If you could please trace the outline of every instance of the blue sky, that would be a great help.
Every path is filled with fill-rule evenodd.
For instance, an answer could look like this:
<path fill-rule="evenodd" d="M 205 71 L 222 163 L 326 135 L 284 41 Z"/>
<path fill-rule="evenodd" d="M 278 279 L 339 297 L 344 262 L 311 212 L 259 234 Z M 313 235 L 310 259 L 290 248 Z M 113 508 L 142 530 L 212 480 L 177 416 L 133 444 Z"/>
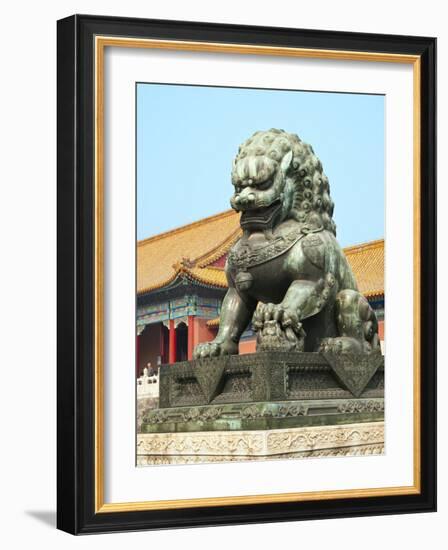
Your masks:
<path fill-rule="evenodd" d="M 384 237 L 384 96 L 352 94 L 166 85 L 139 83 L 137 87 L 137 240 L 142 239 L 228 209 L 232 188 L 230 177 L 232 162 L 240 144 L 256 131 L 274 127 L 298 134 L 301 139 L 311 144 L 322 163 L 330 182 L 331 194 L 335 204 L 334 216 L 340 245 L 345 246 Z"/>

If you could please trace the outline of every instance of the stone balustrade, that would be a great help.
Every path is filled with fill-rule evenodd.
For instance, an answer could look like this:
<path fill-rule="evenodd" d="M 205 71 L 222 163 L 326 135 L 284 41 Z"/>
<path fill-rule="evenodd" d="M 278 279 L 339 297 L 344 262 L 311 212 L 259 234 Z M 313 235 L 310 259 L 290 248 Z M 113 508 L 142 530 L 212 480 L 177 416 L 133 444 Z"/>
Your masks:
<path fill-rule="evenodd" d="M 159 377 L 158 372 L 156 373 L 149 374 L 149 369 L 145 367 L 143 370 L 143 374 L 137 379 L 137 398 L 159 398 Z"/>

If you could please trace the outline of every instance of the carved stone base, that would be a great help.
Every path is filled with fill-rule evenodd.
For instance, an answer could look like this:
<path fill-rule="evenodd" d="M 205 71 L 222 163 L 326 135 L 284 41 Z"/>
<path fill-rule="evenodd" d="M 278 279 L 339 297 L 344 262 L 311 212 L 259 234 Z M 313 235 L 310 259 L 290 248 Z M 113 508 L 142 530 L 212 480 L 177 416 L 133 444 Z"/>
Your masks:
<path fill-rule="evenodd" d="M 270 351 L 244 355 L 236 355 L 199 359 L 161 366 L 160 371 L 159 396 L 159 409 L 178 407 L 212 405 L 231 403 L 269 402 L 275 401 L 325 399 L 382 398 L 384 394 L 384 358 L 380 353 L 364 354 L 333 354 L 290 352 L 274 352 Z"/>
<path fill-rule="evenodd" d="M 360 399 L 334 399 L 240 403 L 184 407 L 177 407 L 148 410 L 144 415 L 139 431 L 146 433 L 204 432 L 219 431 L 242 431 L 284 429 L 305 426 L 312 426 L 335 425 L 380 421 L 384 420 L 384 398 L 362 398 Z"/>
<path fill-rule="evenodd" d="M 338 426 L 318 426 L 287 429 L 228 432 L 220 432 L 137 434 L 137 466 L 161 464 L 178 464 L 276 459 L 375 455 L 384 453 L 384 422 L 367 422 Z"/>

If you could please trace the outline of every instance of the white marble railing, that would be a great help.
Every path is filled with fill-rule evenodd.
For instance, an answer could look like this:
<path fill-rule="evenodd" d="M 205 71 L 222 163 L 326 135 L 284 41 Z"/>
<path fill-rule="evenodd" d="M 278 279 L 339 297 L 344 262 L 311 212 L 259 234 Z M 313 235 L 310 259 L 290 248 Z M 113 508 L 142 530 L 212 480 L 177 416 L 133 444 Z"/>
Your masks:
<path fill-rule="evenodd" d="M 144 368 L 143 373 L 137 380 L 137 398 L 148 398 L 152 397 L 157 398 L 159 397 L 159 380 L 158 373 L 149 375 L 149 371 L 148 368 Z"/>

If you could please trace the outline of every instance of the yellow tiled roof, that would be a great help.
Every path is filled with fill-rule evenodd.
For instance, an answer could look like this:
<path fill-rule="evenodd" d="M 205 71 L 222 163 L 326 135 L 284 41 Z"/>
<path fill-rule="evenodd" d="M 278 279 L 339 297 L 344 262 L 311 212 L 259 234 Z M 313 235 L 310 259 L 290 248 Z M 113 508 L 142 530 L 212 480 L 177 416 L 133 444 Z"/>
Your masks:
<path fill-rule="evenodd" d="M 226 288 L 227 284 L 223 268 L 210 265 L 226 253 L 241 233 L 239 222 L 239 215 L 231 210 L 206 218 L 193 223 L 138 242 L 137 250 L 137 294 L 143 294 L 167 285 L 179 276 L 184 276 L 210 286 Z M 381 239 L 343 249 L 354 272 L 360 291 L 369 298 L 384 294 L 384 240 Z"/>
<path fill-rule="evenodd" d="M 207 321 L 206 325 L 210 328 L 215 328 L 219 327 L 220 322 L 220 318 L 219 317 L 212 319 L 208 321 Z"/>
<path fill-rule="evenodd" d="M 139 295 L 165 286 L 171 282 L 181 273 L 187 274 L 207 284 L 226 287 L 226 280 L 223 271 L 216 268 L 205 267 L 225 254 L 240 233 L 239 216 L 232 210 L 224 212 L 138 242 L 137 249 L 137 291 Z"/>
<path fill-rule="evenodd" d="M 379 296 L 384 294 L 384 239 L 376 240 L 345 248 L 344 252 L 351 266 L 358 285 L 359 291 L 367 297 Z"/>

